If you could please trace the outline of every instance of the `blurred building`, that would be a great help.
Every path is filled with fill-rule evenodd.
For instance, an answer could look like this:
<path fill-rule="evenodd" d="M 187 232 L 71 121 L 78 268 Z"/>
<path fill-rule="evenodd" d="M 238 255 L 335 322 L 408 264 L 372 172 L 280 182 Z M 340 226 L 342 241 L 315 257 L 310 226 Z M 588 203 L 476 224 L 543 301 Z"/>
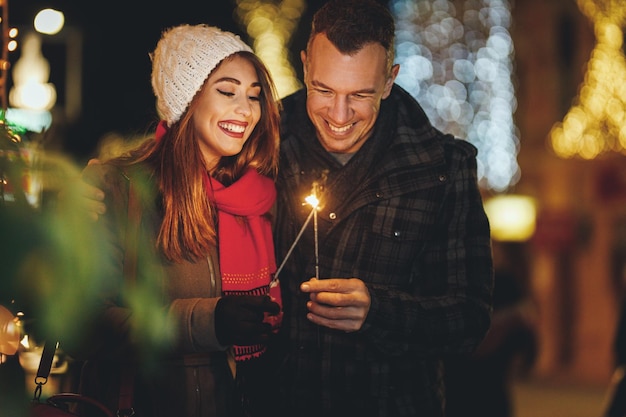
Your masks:
<path fill-rule="evenodd" d="M 522 173 L 517 192 L 533 196 L 539 204 L 536 233 L 529 242 L 530 260 L 529 283 L 538 308 L 540 350 L 535 373 L 546 376 L 560 376 L 574 380 L 607 382 L 614 364 L 612 346 L 621 294 L 617 291 L 621 284 L 626 257 L 615 257 L 623 249 L 626 238 L 624 227 L 626 216 L 626 162 L 624 151 L 608 150 L 586 159 L 579 155 L 559 156 L 552 147 L 551 134 L 554 128 L 580 99 L 583 81 L 587 89 L 599 87 L 590 82 L 590 58 L 603 55 L 594 49 L 599 44 L 593 23 L 573 1 L 551 1 L 529 0 L 515 4 L 513 34 L 516 50 L 516 68 L 518 108 L 516 114 L 521 140 L 519 159 Z M 609 1 L 583 2 L 578 4 L 594 5 L 618 17 L 625 14 L 622 2 Z M 613 132 L 605 120 L 604 127 L 593 140 L 599 143 L 610 142 Z M 624 74 L 617 71 L 618 66 L 606 73 L 607 83 L 618 85 Z M 620 53 L 614 60 L 623 60 L 623 45 Z M 603 106 L 608 106 L 611 97 L 606 97 Z"/>

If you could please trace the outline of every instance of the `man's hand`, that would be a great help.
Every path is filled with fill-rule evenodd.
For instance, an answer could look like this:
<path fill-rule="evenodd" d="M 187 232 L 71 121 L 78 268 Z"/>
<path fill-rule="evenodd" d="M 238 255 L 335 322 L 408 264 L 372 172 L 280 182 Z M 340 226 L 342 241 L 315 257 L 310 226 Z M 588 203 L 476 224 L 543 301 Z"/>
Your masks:
<path fill-rule="evenodd" d="M 92 220 L 97 221 L 100 215 L 104 214 L 106 211 L 106 206 L 104 202 L 104 192 L 100 189 L 89 184 L 81 180 L 80 189 L 81 200 L 83 204 L 84 209 Z"/>
<path fill-rule="evenodd" d="M 77 175 L 70 178 L 65 182 L 63 187 L 59 191 L 57 197 L 57 206 L 60 211 L 64 211 L 68 209 L 78 209 L 75 213 L 86 216 L 93 221 L 98 221 L 99 216 L 106 212 L 106 206 L 104 202 L 105 194 L 101 189 L 89 184 L 82 179 L 78 172 Z M 89 165 L 102 163 L 97 159 L 93 159 L 88 162 Z"/>
<path fill-rule="evenodd" d="M 307 303 L 308 310 L 307 319 L 319 325 L 348 332 L 356 331 L 361 328 L 367 316 L 371 302 L 369 292 L 363 281 L 357 278 L 344 279 L 340 278 L 333 278 L 318 280 L 314 278 L 301 284 L 300 289 L 306 293 L 310 293 L 310 299 Z"/>
<path fill-rule="evenodd" d="M 83 198 L 84 208 L 92 220 L 97 221 L 100 215 L 104 214 L 106 211 L 106 206 L 103 201 L 105 196 L 103 191 L 81 180 L 80 190 L 80 194 Z M 88 161 L 88 165 L 100 164 L 101 162 L 99 159 L 93 158 Z"/>

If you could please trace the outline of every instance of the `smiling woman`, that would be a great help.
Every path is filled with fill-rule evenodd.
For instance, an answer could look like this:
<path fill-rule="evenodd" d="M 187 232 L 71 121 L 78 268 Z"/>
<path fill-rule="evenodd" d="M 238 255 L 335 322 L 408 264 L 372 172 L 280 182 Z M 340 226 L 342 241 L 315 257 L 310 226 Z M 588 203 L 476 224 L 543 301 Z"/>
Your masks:
<path fill-rule="evenodd" d="M 94 314 L 94 323 L 85 323 L 85 337 L 65 349 L 84 362 L 81 383 L 83 393 L 101 400 L 116 410 L 115 387 L 122 369 L 131 366 L 136 372 L 134 408 L 137 416 L 238 416 L 251 388 L 234 379 L 234 367 L 262 359 L 270 335 L 282 322 L 280 287 L 270 288 L 271 276 L 276 269 L 269 213 L 277 194 L 273 180 L 277 172 L 279 115 L 275 89 L 265 65 L 238 36 L 211 26 L 184 24 L 165 30 L 152 55 L 152 82 L 160 118 L 155 135 L 122 156 L 85 168 L 82 178 L 105 191 L 106 211 L 94 226 L 111 254 L 111 261 L 93 278 L 107 283 L 102 295 L 106 300 Z M 140 228 L 140 251 L 137 273 L 137 281 L 155 283 L 148 301 L 167 313 L 165 327 L 143 326 L 135 321 L 145 315 L 144 303 L 129 297 L 130 283 L 123 282 L 123 231 L 128 221 L 124 214 L 132 196 L 129 184 L 135 184 L 143 220 L 131 223 Z M 145 343 L 145 333 L 161 335 L 160 344 Z M 246 371 L 237 368 L 237 378 L 245 377 Z M 114 398 L 102 398 L 111 389 Z"/>

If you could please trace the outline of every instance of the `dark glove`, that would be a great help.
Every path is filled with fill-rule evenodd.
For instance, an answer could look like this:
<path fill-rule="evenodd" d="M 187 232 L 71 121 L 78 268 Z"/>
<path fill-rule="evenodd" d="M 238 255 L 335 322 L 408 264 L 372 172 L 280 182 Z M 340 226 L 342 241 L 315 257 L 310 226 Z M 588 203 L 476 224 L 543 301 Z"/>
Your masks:
<path fill-rule="evenodd" d="M 218 340 L 222 345 L 237 345 L 242 346 L 258 344 L 267 341 L 272 333 L 272 326 L 268 323 L 264 322 L 265 313 L 272 315 L 277 315 L 280 311 L 280 306 L 275 302 L 271 301 L 270 296 L 231 295 L 227 295 L 220 298 L 216 305 L 215 314 L 215 329 Z"/>

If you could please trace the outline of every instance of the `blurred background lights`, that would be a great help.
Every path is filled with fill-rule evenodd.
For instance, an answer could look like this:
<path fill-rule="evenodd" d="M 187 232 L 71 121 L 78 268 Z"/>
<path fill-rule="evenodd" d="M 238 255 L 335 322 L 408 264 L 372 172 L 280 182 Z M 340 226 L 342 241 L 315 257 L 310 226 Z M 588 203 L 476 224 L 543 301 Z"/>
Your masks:
<path fill-rule="evenodd" d="M 10 28 L 8 34 L 7 51 L 11 52 L 16 50 L 18 45 L 17 41 L 14 39 L 17 37 L 18 33 L 18 29 L 16 28 Z"/>
<path fill-rule="evenodd" d="M 411 93 L 421 104 L 434 126 L 443 131 L 467 140 L 478 148 L 478 168 L 479 182 L 482 188 L 498 192 L 507 191 L 520 180 L 520 171 L 517 159 L 519 148 L 519 137 L 513 118 L 517 103 L 512 79 L 514 46 L 508 30 L 511 23 L 510 2 L 506 0 L 391 0 L 389 6 L 397 22 L 396 61 L 402 66 L 396 82 Z"/>
<path fill-rule="evenodd" d="M 490 221 L 491 233 L 492 238 L 497 241 L 520 242 L 526 241 L 532 237 L 535 231 L 536 223 L 536 203 L 533 198 L 526 196 L 509 194 L 496 196 L 485 201 L 485 210 Z"/>
<path fill-rule="evenodd" d="M 238 21 L 246 30 L 252 41 L 254 50 L 266 64 L 275 82 L 278 94 L 281 98 L 294 92 L 300 88 L 301 84 L 290 62 L 289 50 L 288 46 L 292 35 L 296 30 L 299 21 L 306 7 L 306 0 L 283 0 L 278 2 L 265 0 L 237 0 L 235 16 Z"/>
<path fill-rule="evenodd" d="M 64 14 L 61 12 L 53 9 L 44 9 L 37 13 L 34 19 L 34 26 L 36 31 L 42 33 L 42 34 L 53 35 L 61 31 L 64 25 Z"/>
<path fill-rule="evenodd" d="M 626 23 L 626 3 L 622 0 L 578 0 L 577 4 L 581 11 L 593 22 L 596 39 L 596 44 L 589 60 L 583 84 L 579 89 L 579 93 L 572 106 L 561 122 L 554 125 L 550 134 L 550 144 L 557 155 L 563 158 L 573 158 L 592 159 L 606 152 L 620 152 L 626 155 L 626 60 L 623 50 L 624 33 L 622 29 Z"/>
<path fill-rule="evenodd" d="M 14 84 L 9 93 L 9 101 L 12 106 L 17 108 L 33 110 L 50 110 L 54 105 L 56 101 L 56 90 L 53 84 L 48 83 L 50 71 L 50 67 L 48 62 L 43 55 L 41 49 L 41 39 L 38 34 L 31 32 L 25 36 L 21 50 L 20 58 L 16 62 L 13 69 L 13 76 Z"/>

